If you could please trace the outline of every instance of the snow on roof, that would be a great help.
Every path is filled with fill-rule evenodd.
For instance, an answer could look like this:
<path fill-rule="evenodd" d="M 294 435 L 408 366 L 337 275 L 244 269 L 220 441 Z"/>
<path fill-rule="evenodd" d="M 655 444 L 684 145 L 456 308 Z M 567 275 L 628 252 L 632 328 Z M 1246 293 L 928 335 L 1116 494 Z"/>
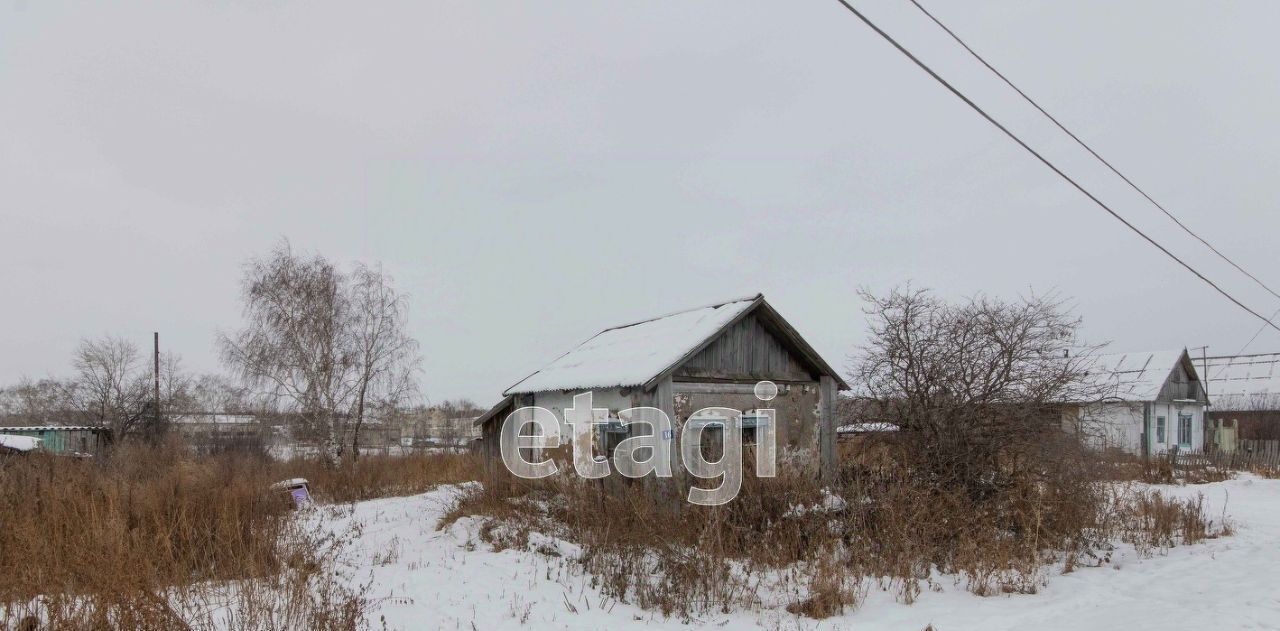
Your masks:
<path fill-rule="evenodd" d="M 16 451 L 25 452 L 36 450 L 41 446 L 41 439 L 33 437 L 16 435 L 0 434 L 0 448 L 4 448 Z"/>
<path fill-rule="evenodd" d="M 1184 354 L 1186 350 L 1166 350 L 1166 351 L 1105 354 L 1096 356 L 1088 371 L 1087 377 L 1091 385 L 1106 389 L 1106 398 L 1127 401 L 1156 401 L 1169 376 Z"/>
<path fill-rule="evenodd" d="M 306 478 L 291 478 L 274 483 L 269 487 L 273 490 L 288 490 L 298 486 L 302 486 L 310 484 Z"/>
<path fill-rule="evenodd" d="M 868 422 L 866 423 L 858 423 L 843 425 L 837 427 L 837 434 L 860 433 L 895 432 L 899 431 L 900 427 L 897 424 L 885 422 Z"/>
<path fill-rule="evenodd" d="M 251 414 L 196 413 L 198 414 L 183 414 L 170 417 L 171 422 L 179 424 L 197 424 L 201 423 L 220 424 L 252 424 L 256 422 L 256 416 Z"/>
<path fill-rule="evenodd" d="M 50 431 L 104 431 L 108 428 L 101 426 L 86 425 L 78 426 L 66 426 L 59 425 L 55 426 L 12 426 L 0 427 L 0 432 L 17 432 Z"/>
<path fill-rule="evenodd" d="M 1215 408 L 1229 410 L 1266 409 L 1280 409 L 1280 352 L 1247 355 L 1210 357 L 1205 360 L 1207 366 L 1205 379 Z"/>
<path fill-rule="evenodd" d="M 753 305 L 760 296 L 755 296 L 675 313 L 657 318 L 604 330 L 506 390 L 504 394 L 539 392 L 558 390 L 635 386 L 643 384 L 664 371 Z"/>

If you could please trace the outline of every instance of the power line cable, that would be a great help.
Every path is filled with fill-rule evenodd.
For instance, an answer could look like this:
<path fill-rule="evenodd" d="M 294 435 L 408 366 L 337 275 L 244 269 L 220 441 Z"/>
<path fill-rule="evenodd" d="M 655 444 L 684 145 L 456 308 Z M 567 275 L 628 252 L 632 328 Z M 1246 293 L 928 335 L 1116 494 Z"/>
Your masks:
<path fill-rule="evenodd" d="M 1278 331 L 1280 328 L 1270 320 L 1239 301 L 1201 273 L 1124 218 L 1021 139 L 942 77 L 858 10 L 846 0 L 836 0 L 884 39 L 957 97 L 997 128 L 1109 214 L 1211 287 L 1234 304 Z"/>
<path fill-rule="evenodd" d="M 931 13 L 917 0 L 908 0 L 976 59 L 1078 144 L 1162 212 L 1183 230 L 1208 248 L 1223 260 L 1252 280 L 1273 296 L 1280 299 L 1280 294 L 1273 290 L 1253 274 L 1249 272 L 1188 227 L 1177 217 L 1120 171 L 1040 105 L 979 54 L 954 32 Z"/>
<path fill-rule="evenodd" d="M 1235 354 L 1235 356 L 1242 356 L 1247 349 L 1267 328 L 1264 323 L 1254 334 Z M 1214 378 L 1219 378 L 1226 370 L 1229 364 L 1220 367 Z M 1280 308 L 1270 316 L 1273 320 L 1280 315 Z M 1206 375 L 1206 379 L 1210 376 Z"/>

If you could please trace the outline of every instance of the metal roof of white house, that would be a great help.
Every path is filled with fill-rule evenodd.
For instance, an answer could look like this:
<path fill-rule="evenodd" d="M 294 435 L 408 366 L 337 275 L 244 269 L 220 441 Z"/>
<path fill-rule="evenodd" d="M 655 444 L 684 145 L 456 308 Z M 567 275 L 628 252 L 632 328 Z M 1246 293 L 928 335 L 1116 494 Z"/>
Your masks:
<path fill-rule="evenodd" d="M 1207 357 L 1207 383 L 1214 408 L 1232 410 L 1263 409 L 1276 409 L 1280 404 L 1280 353 L 1264 353 L 1247 355 Z M 1196 360 L 1197 367 L 1202 366 L 1201 362 Z"/>
<path fill-rule="evenodd" d="M 761 296 L 754 296 L 675 313 L 660 317 L 604 330 L 507 389 L 503 394 L 542 392 L 560 390 L 635 386 L 644 384 L 667 369 L 753 305 Z"/>
<path fill-rule="evenodd" d="M 1165 351 L 1104 354 L 1096 356 L 1088 371 L 1088 379 L 1091 385 L 1106 389 L 1106 398 L 1127 401 L 1156 401 L 1169 376 L 1185 354 L 1186 350 L 1165 350 Z"/>

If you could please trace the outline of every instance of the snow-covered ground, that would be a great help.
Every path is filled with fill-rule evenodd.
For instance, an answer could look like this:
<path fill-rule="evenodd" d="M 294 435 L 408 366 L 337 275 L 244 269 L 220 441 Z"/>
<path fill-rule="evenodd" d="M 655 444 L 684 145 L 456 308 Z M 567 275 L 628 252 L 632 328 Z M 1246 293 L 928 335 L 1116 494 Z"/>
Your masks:
<path fill-rule="evenodd" d="M 708 616 L 693 623 L 718 628 L 920 630 L 931 624 L 938 631 L 1022 629 L 1280 629 L 1280 481 L 1246 476 L 1228 482 L 1182 487 L 1158 487 L 1162 492 L 1183 498 L 1204 494 L 1207 513 L 1219 520 L 1224 510 L 1236 529 L 1235 535 L 1177 548 L 1143 559 L 1127 546 L 1120 548 L 1109 567 L 1079 569 L 1067 575 L 1052 569 L 1047 586 L 1036 595 L 976 596 L 944 579 L 939 591 L 925 590 L 912 606 L 896 602 L 893 592 L 871 591 L 862 606 L 839 617 L 819 621 L 795 616 L 781 608 Z M 448 486 L 419 496 L 368 501 L 324 519 L 330 527 L 343 532 L 357 522 L 361 531 L 349 553 L 359 581 L 370 581 L 371 617 L 376 628 L 381 615 L 389 629 L 499 629 L 526 626 L 549 629 L 690 628 L 686 623 L 603 598 L 578 571 L 567 572 L 565 558 L 575 553 L 571 544 L 533 540 L 531 546 L 558 547 L 563 557 L 516 549 L 493 553 L 476 535 L 480 522 L 468 517 L 439 532 L 435 526 L 458 489 Z"/>

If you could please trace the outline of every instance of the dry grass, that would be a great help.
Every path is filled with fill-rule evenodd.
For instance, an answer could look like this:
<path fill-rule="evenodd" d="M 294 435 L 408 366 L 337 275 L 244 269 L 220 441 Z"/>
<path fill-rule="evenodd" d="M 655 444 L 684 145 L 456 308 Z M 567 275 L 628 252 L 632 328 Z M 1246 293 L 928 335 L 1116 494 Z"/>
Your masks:
<path fill-rule="evenodd" d="M 527 547 L 534 531 L 581 544 L 580 567 L 606 596 L 686 620 L 711 612 L 757 606 L 766 595 L 788 594 L 786 608 L 793 613 L 819 618 L 857 607 L 869 587 L 891 589 L 906 604 L 945 575 L 979 596 L 1007 593 L 1035 593 L 1045 586 L 1052 563 L 1062 563 L 1063 571 L 1107 563 L 1114 541 L 1127 541 L 1145 553 L 1228 533 L 1230 528 L 1212 524 L 1199 503 L 1168 500 L 1153 492 L 1119 491 L 1065 461 L 1012 470 L 1021 472 L 979 490 L 936 484 L 880 450 L 869 467 L 850 461 L 836 485 L 824 490 L 811 471 L 780 466 L 778 478 L 758 479 L 748 475 L 738 499 L 722 507 L 700 507 L 685 502 L 681 483 L 650 480 L 629 482 L 617 477 L 588 482 L 569 475 L 534 482 L 496 477 L 465 494 L 444 522 L 466 515 L 488 516 L 480 537 L 494 547 Z"/>
<path fill-rule="evenodd" d="M 271 465 L 277 479 L 301 477 L 309 480 L 313 494 L 318 500 L 328 502 L 351 502 L 386 497 L 412 495 L 426 492 L 442 484 L 452 484 L 479 479 L 482 465 L 477 456 L 470 454 L 441 453 L 437 454 L 419 454 L 402 456 L 366 455 L 353 462 L 347 461 L 336 467 L 329 467 L 318 459 L 296 459 Z"/>
<path fill-rule="evenodd" d="M 1150 484 L 1199 484 L 1219 482 L 1234 479 L 1235 471 L 1214 465 L 1208 457 L 1202 460 L 1195 457 L 1182 456 L 1183 461 L 1176 465 L 1171 456 L 1155 456 L 1146 458 L 1120 452 L 1108 452 L 1099 459 L 1096 465 L 1101 476 L 1112 481 L 1138 481 Z"/>
<path fill-rule="evenodd" d="M 308 477 L 317 499 L 340 502 L 421 492 L 441 483 L 473 477 L 474 461 L 467 456 L 369 457 L 340 469 L 327 469 L 313 461 L 274 462 L 260 457 L 232 454 L 195 458 L 176 445 L 157 447 L 126 445 L 98 460 L 79 460 L 41 455 L 0 460 L 0 605 L 0 630 L 42 621 L 51 629 L 180 628 L 285 629 L 353 629 L 362 626 L 364 601 L 361 588 L 339 574 L 337 558 L 350 537 L 335 537 L 306 527 L 295 518 L 288 497 L 268 490 L 271 483 L 287 477 Z"/>

